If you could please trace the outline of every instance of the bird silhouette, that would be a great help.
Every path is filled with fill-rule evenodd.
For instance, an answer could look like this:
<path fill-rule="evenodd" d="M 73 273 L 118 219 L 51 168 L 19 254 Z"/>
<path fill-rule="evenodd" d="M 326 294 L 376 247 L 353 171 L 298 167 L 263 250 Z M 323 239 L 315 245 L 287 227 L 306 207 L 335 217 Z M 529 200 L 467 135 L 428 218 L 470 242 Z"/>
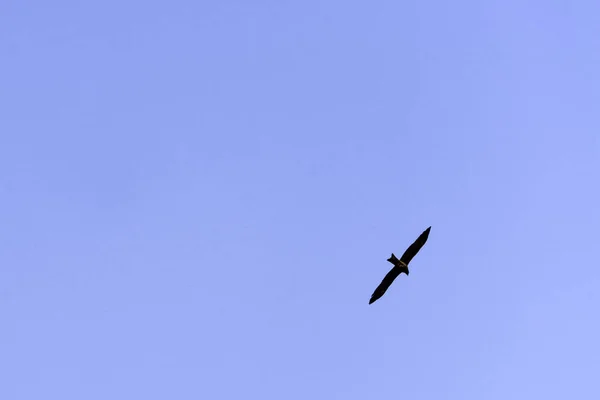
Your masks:
<path fill-rule="evenodd" d="M 392 253 L 390 258 L 386 259 L 395 266 L 386 274 L 386 275 L 373 293 L 368 304 L 371 304 L 383 296 L 384 294 L 396 278 L 398 276 L 403 272 L 408 276 L 409 274 L 408 264 L 420 250 L 423 247 L 427 240 L 430 232 L 431 226 L 430 226 L 409 246 L 400 259 L 399 259 Z"/>

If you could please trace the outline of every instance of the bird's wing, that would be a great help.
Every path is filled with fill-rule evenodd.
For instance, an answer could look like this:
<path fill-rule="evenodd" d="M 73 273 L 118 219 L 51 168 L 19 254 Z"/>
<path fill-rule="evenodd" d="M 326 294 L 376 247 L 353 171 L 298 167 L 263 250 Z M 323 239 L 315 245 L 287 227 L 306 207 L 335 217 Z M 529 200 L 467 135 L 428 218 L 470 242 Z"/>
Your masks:
<path fill-rule="evenodd" d="M 372 295 L 369 304 L 370 304 L 378 299 L 383 296 L 383 295 L 396 278 L 403 270 L 401 266 L 395 266 L 387 273 L 381 282 L 375 290 Z"/>
<path fill-rule="evenodd" d="M 402 256 L 400 260 L 408 265 L 409 263 L 425 244 L 428 238 L 431 227 L 429 227 L 423 232 L 421 234 L 416 240 L 416 241 L 409 246 Z"/>

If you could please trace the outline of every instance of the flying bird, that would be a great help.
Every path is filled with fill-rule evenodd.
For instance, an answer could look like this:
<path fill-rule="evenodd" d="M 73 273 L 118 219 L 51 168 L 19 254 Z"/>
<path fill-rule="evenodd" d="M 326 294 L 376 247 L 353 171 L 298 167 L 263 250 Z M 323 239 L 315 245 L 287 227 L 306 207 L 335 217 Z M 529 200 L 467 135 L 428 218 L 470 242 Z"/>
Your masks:
<path fill-rule="evenodd" d="M 431 227 L 424 230 L 414 243 L 409 246 L 400 259 L 399 259 L 392 253 L 390 258 L 386 259 L 395 266 L 386 274 L 386 275 L 373 293 L 368 304 L 371 304 L 383 296 L 394 280 L 403 272 L 408 276 L 409 272 L 408 265 L 413 258 L 417 254 L 427 241 Z"/>

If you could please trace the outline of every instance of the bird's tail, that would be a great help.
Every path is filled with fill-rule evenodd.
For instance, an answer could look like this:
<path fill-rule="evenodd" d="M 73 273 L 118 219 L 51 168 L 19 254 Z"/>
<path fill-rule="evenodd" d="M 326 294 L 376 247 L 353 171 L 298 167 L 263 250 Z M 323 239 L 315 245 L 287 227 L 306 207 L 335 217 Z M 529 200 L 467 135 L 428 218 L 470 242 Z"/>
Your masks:
<path fill-rule="evenodd" d="M 390 258 L 387 259 L 387 261 L 388 261 L 394 265 L 397 265 L 399 261 L 399 259 L 392 253 Z"/>

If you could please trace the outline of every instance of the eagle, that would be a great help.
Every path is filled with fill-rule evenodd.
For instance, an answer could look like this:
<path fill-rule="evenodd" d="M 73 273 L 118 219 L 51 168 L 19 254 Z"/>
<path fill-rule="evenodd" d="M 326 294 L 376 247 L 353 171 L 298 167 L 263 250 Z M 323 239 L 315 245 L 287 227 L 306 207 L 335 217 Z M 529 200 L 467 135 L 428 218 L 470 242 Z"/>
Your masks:
<path fill-rule="evenodd" d="M 386 274 L 386 275 L 371 296 L 369 304 L 371 304 L 383 296 L 394 280 L 403 272 L 408 276 L 409 274 L 408 264 L 420 250 L 423 247 L 427 240 L 430 232 L 431 226 L 424 230 L 420 235 L 406 250 L 400 259 L 399 259 L 392 253 L 390 258 L 386 259 L 395 266 Z"/>

